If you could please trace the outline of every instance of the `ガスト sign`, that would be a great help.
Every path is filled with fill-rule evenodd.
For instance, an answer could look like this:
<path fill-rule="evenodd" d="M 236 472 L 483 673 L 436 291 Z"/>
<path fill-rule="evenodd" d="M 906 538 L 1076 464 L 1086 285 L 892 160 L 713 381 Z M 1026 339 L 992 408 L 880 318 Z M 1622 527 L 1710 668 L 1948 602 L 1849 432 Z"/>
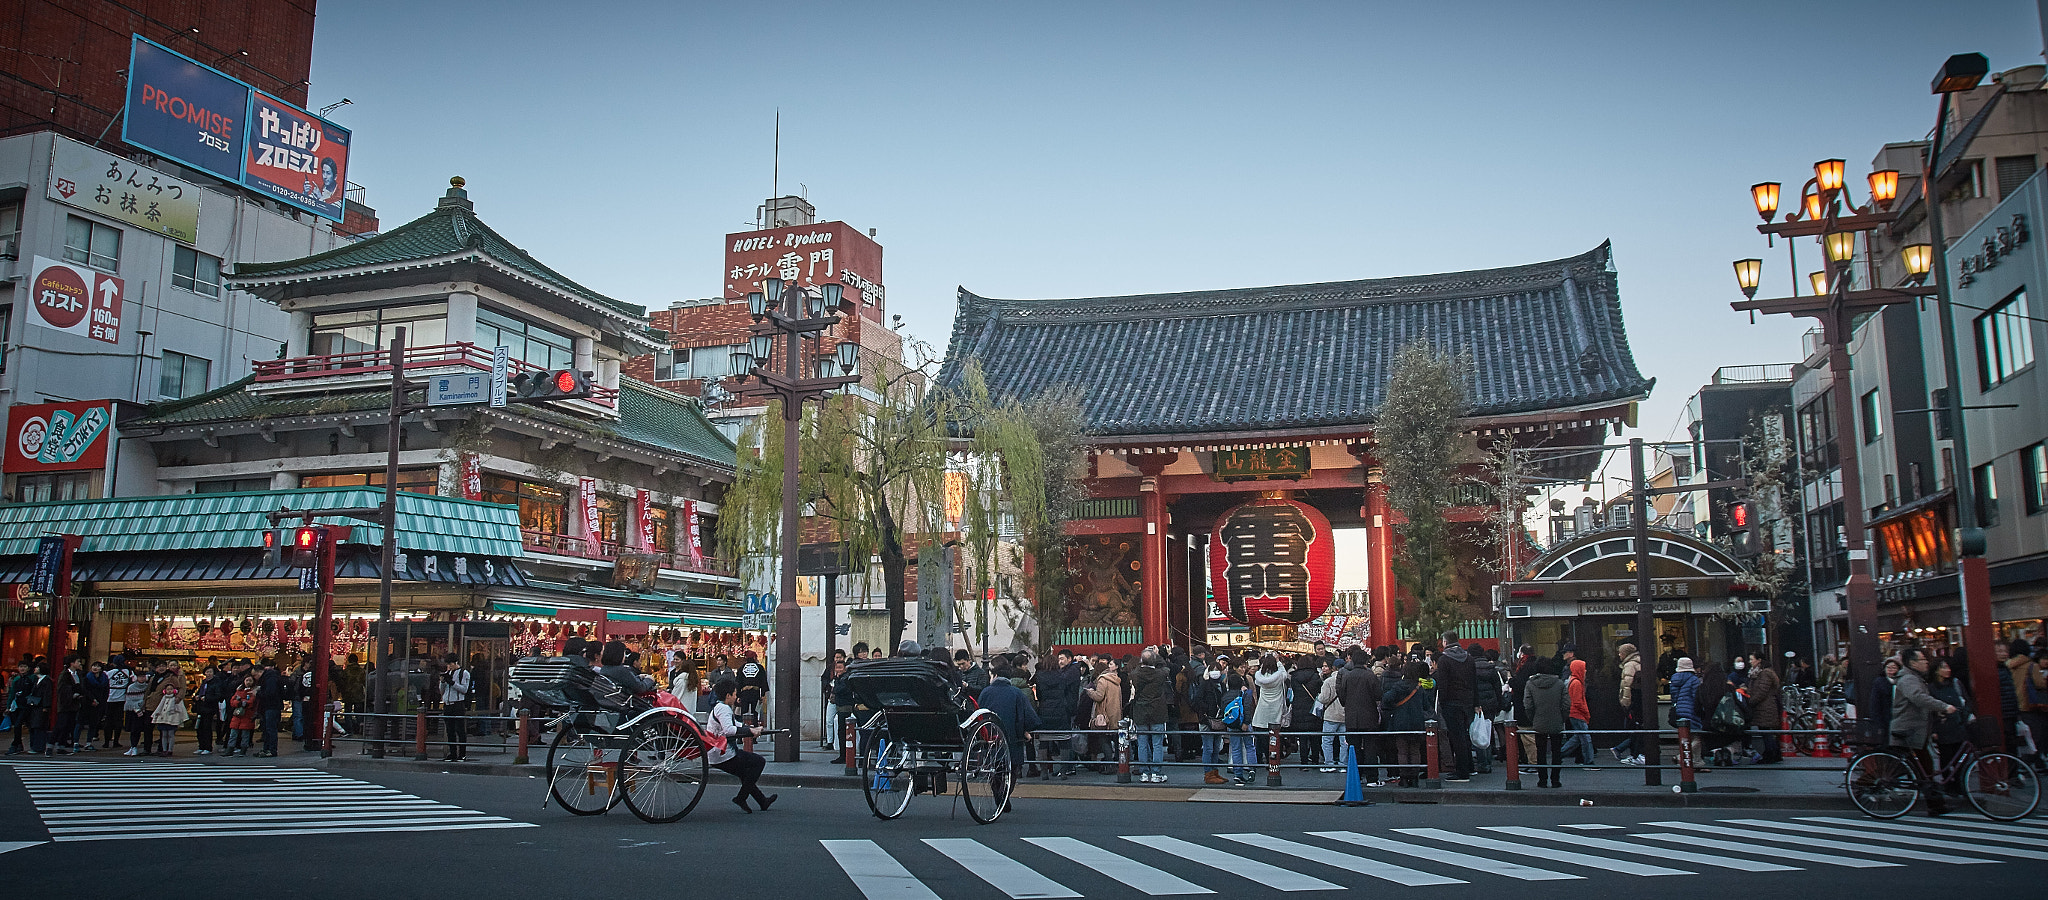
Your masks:
<path fill-rule="evenodd" d="M 30 287 L 30 301 L 36 312 L 35 323 L 53 329 L 91 338 L 112 344 L 119 343 L 123 292 L 123 280 L 87 267 L 40 257 L 34 257 L 35 278 Z"/>

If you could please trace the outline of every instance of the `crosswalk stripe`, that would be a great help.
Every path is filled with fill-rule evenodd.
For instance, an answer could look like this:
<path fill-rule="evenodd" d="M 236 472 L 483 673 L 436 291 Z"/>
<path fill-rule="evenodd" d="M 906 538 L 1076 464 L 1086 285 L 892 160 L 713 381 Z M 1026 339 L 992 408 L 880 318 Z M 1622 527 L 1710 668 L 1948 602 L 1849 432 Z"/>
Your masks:
<path fill-rule="evenodd" d="M 310 791 L 299 789 L 275 789 L 225 785 L 204 789 L 185 789 L 159 790 L 141 787 L 124 790 L 99 790 L 88 792 L 64 791 L 30 791 L 37 798 L 68 802 L 94 802 L 112 798 L 132 797 L 136 790 L 145 790 L 151 796 L 158 797 L 203 800 L 230 790 L 238 795 L 311 799 L 357 796 L 372 797 L 389 797 L 403 794 L 399 791 L 372 789 L 349 789 L 318 791 Z"/>
<path fill-rule="evenodd" d="M 821 840 L 820 842 L 833 857 L 843 871 L 868 900 L 939 900 L 938 896 L 873 841 L 865 840 Z"/>
<path fill-rule="evenodd" d="M 1583 823 L 1581 824 L 1563 824 L 1557 827 L 1576 830 L 1620 830 L 1622 826 L 1609 824 L 1591 823 Z"/>
<path fill-rule="evenodd" d="M 2044 839 L 2004 833 L 1968 833 L 1931 828 L 1924 824 L 1899 821 L 1868 821 L 1829 817 L 1797 817 L 1801 821 L 1883 829 L 1929 836 L 1963 838 L 2041 848 L 2048 847 L 2048 839 Z"/>
<path fill-rule="evenodd" d="M 1215 892 L 1158 869 L 1070 837 L 1037 837 L 1023 840 L 1062 856 L 1152 896 L 1198 894 L 1211 894 Z"/>
<path fill-rule="evenodd" d="M 129 825 L 116 828 L 101 824 L 48 827 L 52 834 L 112 833 L 125 834 L 143 834 L 166 831 L 191 831 L 193 826 L 189 823 L 167 825 Z M 501 817 L 487 816 L 480 813 L 459 814 L 452 812 L 444 814 L 407 818 L 391 818 L 377 824 L 384 825 L 431 824 L 454 821 L 499 822 L 508 821 Z"/>
<path fill-rule="evenodd" d="M 2039 852 L 2003 847 L 1973 845 L 1941 840 L 1917 835 L 1911 836 L 1895 834 L 1880 830 L 1859 831 L 1831 828 L 1796 822 L 1783 822 L 1755 819 L 1737 819 L 1724 821 L 1753 827 L 1840 837 L 1852 837 L 1889 843 L 1901 843 L 1922 847 L 2034 860 L 2041 858 Z M 1873 826 L 1878 823 L 1862 823 Z"/>
<path fill-rule="evenodd" d="M 956 861 L 970 872 L 1005 893 L 1014 900 L 1026 900 L 1030 898 L 1077 898 L 1082 896 L 1023 864 L 972 839 L 956 838 L 938 839 L 928 838 L 923 841 Z"/>
<path fill-rule="evenodd" d="M 1369 836 L 1348 831 L 1307 832 L 1311 835 L 1456 866 L 1527 881 L 1570 880 L 1583 879 L 1579 875 L 1526 866 L 1516 863 L 1431 847 Z"/>
<path fill-rule="evenodd" d="M 1747 831 L 1693 822 L 1670 821 L 1645 822 L 1645 825 L 1726 836 L 1754 842 L 1759 841 L 1793 844 L 1802 847 L 1828 849 L 1883 856 L 1962 865 L 1995 864 L 1994 860 L 1981 859 L 1897 848 L 1874 848 L 1869 845 L 1827 840 L 1818 837 L 1784 834 L 1751 830 Z"/>
<path fill-rule="evenodd" d="M 1459 845 L 1486 848 L 1508 853 L 1573 864 L 1601 870 L 1643 876 L 1684 875 L 1696 874 L 1688 871 L 1638 863 L 1630 861 L 1550 849 L 1483 837 L 1463 835 L 1434 828 L 1393 829 L 1400 833 L 1429 838 Z"/>
<path fill-rule="evenodd" d="M 1899 863 L 1808 852 L 1794 849 L 1770 847 L 1760 847 L 1687 834 L 1646 833 L 1630 835 L 1634 838 L 1727 850 L 1738 852 L 1759 852 L 1789 859 L 1855 868 L 1897 867 Z"/>
<path fill-rule="evenodd" d="M 1468 883 L 1460 879 L 1413 869 L 1368 858 L 1255 833 L 1230 833 L 1215 835 L 1221 838 L 1370 876 L 1406 886 L 1424 886 Z"/>
<path fill-rule="evenodd" d="M 133 818 L 188 818 L 198 815 L 249 815 L 258 816 L 300 812 L 306 809 L 305 804 L 278 804 L 265 806 L 205 807 L 173 806 L 132 806 L 85 812 L 43 812 L 41 816 L 45 821 L 59 820 L 96 819 L 112 815 L 124 815 Z M 318 808 L 323 812 L 380 811 L 439 808 L 446 805 L 430 801 L 407 801 L 388 804 L 358 804 L 324 805 Z"/>
<path fill-rule="evenodd" d="M 1120 836 L 1126 840 L 1224 872 L 1246 878 L 1280 891 L 1341 890 L 1342 886 L 1287 869 L 1194 843 L 1163 835 Z"/>
<path fill-rule="evenodd" d="M 1938 831 L 1950 831 L 1960 837 L 1966 835 L 1950 830 L 1957 829 L 1980 830 L 2030 835 L 2048 835 L 2048 828 L 2026 825 L 2017 823 L 1980 821 L 1973 819 L 1959 819 L 1950 817 L 1946 818 L 1924 820 L 1920 823 Z"/>
<path fill-rule="evenodd" d="M 81 835 L 53 836 L 52 841 L 65 842 L 118 840 L 267 836 L 323 835 L 338 833 L 418 832 L 428 830 L 445 831 L 536 827 L 530 823 L 509 822 L 452 823 L 430 828 L 411 826 L 366 825 L 362 826 L 340 825 L 312 828 L 269 829 L 264 830 L 224 832 L 192 831 L 176 833 Z"/>
<path fill-rule="evenodd" d="M 1575 846 L 1656 857 L 1707 866 L 1750 872 L 1798 871 L 1798 867 L 1657 847 L 1638 846 L 1621 841 L 1574 834 L 1561 834 L 1540 829 L 1515 826 L 1485 826 L 1486 830 L 1541 840 L 1566 843 Z"/>
<path fill-rule="evenodd" d="M 393 822 L 402 821 L 403 816 L 429 816 L 436 818 L 470 818 L 481 817 L 502 821 L 502 817 L 488 816 L 481 811 L 456 809 L 409 808 L 396 810 L 354 811 L 337 811 L 325 809 L 293 815 L 274 815 L 261 821 L 264 826 L 308 824 L 334 820 L 377 818 L 381 817 Z M 60 827 L 86 827 L 101 830 L 140 831 L 155 827 L 154 823 L 171 823 L 180 828 L 191 828 L 191 816 L 156 815 L 133 817 L 108 817 L 67 821 L 45 821 L 54 833 Z"/>

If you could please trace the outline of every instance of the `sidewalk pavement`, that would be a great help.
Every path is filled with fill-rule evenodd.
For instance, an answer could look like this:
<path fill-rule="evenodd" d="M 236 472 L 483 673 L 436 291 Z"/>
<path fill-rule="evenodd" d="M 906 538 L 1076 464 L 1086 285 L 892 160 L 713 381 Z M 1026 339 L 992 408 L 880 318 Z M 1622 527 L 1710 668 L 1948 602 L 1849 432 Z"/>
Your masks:
<path fill-rule="evenodd" d="M 1443 783 L 1441 788 L 1361 788 L 1362 799 L 1375 803 L 1555 806 L 1616 806 L 1668 808 L 1853 809 L 1842 784 L 1845 759 L 1789 757 L 1782 765 L 1723 767 L 1696 776 L 1697 792 L 1680 793 L 1676 768 L 1663 770 L 1660 785 L 1647 786 L 1643 769 L 1621 765 L 1567 769 L 1562 774 L 1563 788 L 1536 788 L 1536 772 L 1524 769 L 1521 790 L 1505 789 L 1505 767 L 1497 761 L 1491 774 L 1477 774 L 1467 783 Z M 1023 798 L 1330 804 L 1342 799 L 1346 776 L 1283 766 L 1281 787 L 1267 787 L 1265 767 L 1256 768 L 1254 787 L 1206 785 L 1200 764 L 1170 766 L 1166 783 L 1117 783 L 1115 774 L 1098 774 L 1085 768 L 1068 778 L 1023 778 L 1016 795 Z M 308 759 L 285 764 L 318 765 L 335 772 L 389 770 L 544 777 L 546 747 L 534 746 L 528 765 L 513 765 L 511 755 L 479 756 L 463 763 L 413 759 L 410 746 L 377 760 L 345 746 L 336 756 L 322 760 L 315 754 L 295 754 Z M 810 744 L 796 763 L 770 763 L 760 779 L 764 786 L 859 790 L 859 778 L 845 774 L 841 757 Z M 758 749 L 773 758 L 765 741 Z"/>

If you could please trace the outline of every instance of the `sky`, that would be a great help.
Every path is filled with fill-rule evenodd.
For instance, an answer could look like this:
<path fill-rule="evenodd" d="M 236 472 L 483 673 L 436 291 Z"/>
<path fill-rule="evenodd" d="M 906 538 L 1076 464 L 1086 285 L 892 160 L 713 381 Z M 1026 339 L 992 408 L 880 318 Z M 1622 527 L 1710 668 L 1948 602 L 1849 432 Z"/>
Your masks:
<path fill-rule="evenodd" d="M 1883 142 L 1923 139 L 1936 116 L 1929 79 L 1950 53 L 1985 52 L 1995 71 L 2043 62 L 2037 6 L 2018 0 L 1653 3 L 1476 2 L 1212 3 L 558 3 L 353 0 L 320 5 L 309 106 L 353 100 L 331 117 L 355 132 L 349 180 L 362 185 L 387 228 L 421 216 L 459 174 L 484 220 L 538 259 L 597 291 L 654 309 L 719 292 L 724 234 L 747 229 L 776 182 L 775 119 L 781 111 L 780 189 L 812 200 L 821 218 L 878 230 L 890 306 L 910 335 L 944 350 L 960 285 L 992 298 L 1060 298 L 1336 281 L 1496 267 L 1569 257 L 1611 239 L 1635 361 L 1657 384 L 1633 432 L 1654 441 L 1678 434 L 1684 402 L 1721 366 L 1794 362 L 1807 322 L 1734 313 L 1733 259 L 1764 257 L 1764 297 L 1790 292 L 1782 248 L 1767 249 L 1746 189 L 1759 180 L 1803 184 L 1817 159 L 1844 157 L 1856 186 Z"/>

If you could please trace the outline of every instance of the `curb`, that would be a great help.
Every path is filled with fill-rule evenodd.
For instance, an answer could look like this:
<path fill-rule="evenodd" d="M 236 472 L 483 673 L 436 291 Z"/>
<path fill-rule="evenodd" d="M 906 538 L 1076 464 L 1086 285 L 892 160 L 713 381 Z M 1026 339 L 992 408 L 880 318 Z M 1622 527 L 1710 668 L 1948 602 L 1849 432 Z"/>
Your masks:
<path fill-rule="evenodd" d="M 1644 808 L 1681 808 L 1854 810 L 1847 796 L 1824 794 L 1728 793 L 1708 792 L 1687 794 L 1646 791 L 1552 791 L 1369 789 L 1362 792 L 1364 800 L 1381 805 L 1433 805 L 1558 807 L 1605 806 Z M 1117 785 L 1042 785 L 1024 781 L 1018 785 L 1016 797 L 1036 799 L 1325 805 L 1333 803 L 1331 790 L 1247 788 L 1228 791 L 1133 787 Z M 324 770 L 383 771 L 484 776 L 545 777 L 545 765 L 531 764 L 423 761 L 391 758 L 333 757 L 319 763 Z M 760 784 L 770 787 L 859 790 L 857 776 L 769 772 L 761 775 Z M 713 779 L 723 780 L 730 777 L 717 772 Z"/>

